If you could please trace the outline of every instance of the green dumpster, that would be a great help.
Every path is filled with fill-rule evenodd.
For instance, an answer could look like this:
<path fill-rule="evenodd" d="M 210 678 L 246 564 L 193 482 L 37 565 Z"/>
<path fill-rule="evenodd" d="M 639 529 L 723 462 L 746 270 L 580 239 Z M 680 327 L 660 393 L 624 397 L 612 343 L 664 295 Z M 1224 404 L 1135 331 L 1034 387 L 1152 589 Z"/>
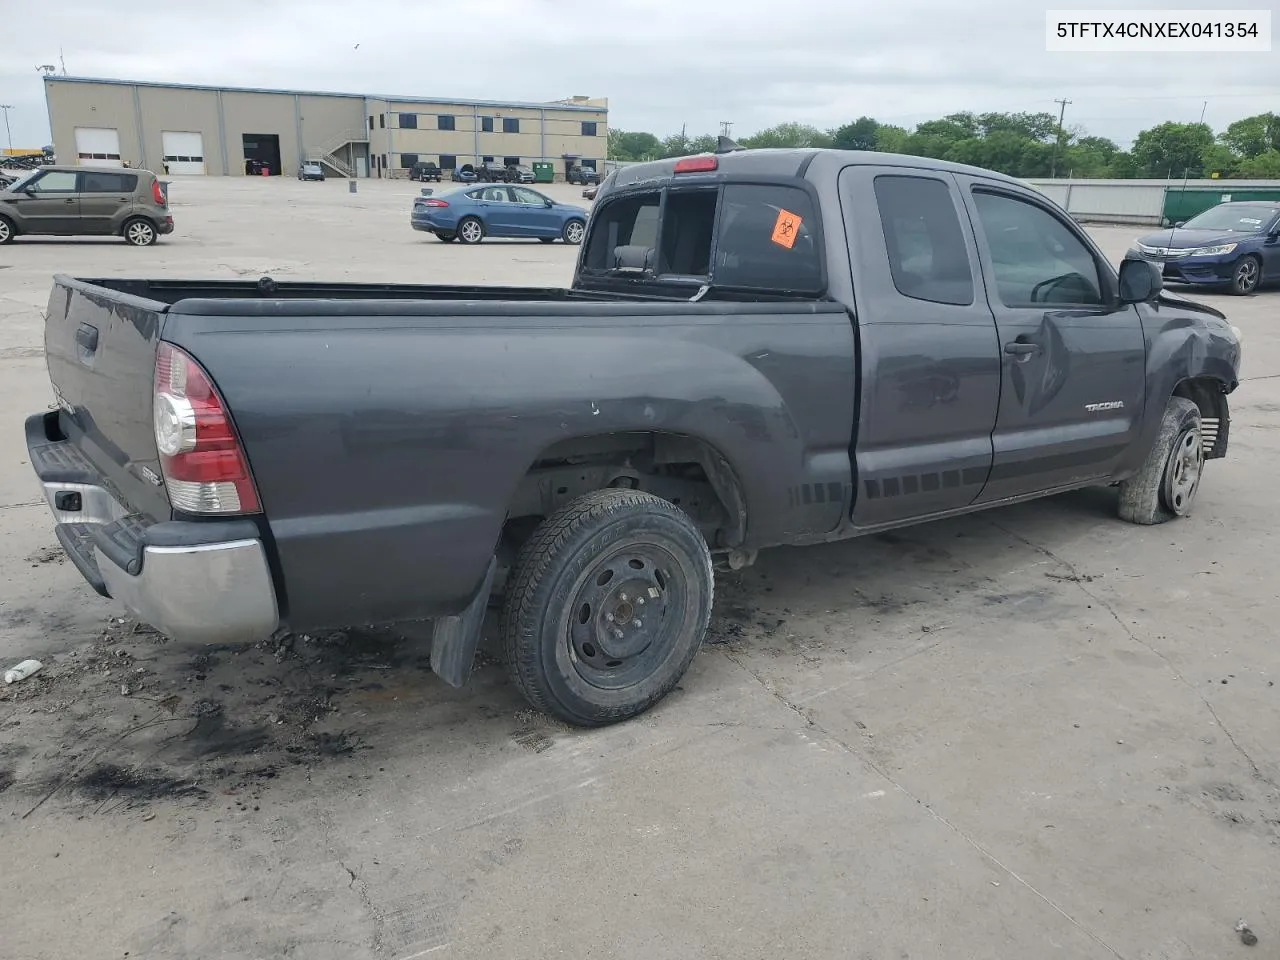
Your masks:
<path fill-rule="evenodd" d="M 543 161 L 531 163 L 536 183 L 550 183 L 554 182 L 554 163 Z"/>
<path fill-rule="evenodd" d="M 1165 226 L 1180 222 L 1184 222 L 1213 207 L 1225 202 L 1258 200 L 1265 201 L 1280 201 L 1280 188 L 1234 188 L 1228 185 L 1217 187 L 1200 187 L 1183 189 L 1174 187 L 1167 188 L 1162 216 Z"/>

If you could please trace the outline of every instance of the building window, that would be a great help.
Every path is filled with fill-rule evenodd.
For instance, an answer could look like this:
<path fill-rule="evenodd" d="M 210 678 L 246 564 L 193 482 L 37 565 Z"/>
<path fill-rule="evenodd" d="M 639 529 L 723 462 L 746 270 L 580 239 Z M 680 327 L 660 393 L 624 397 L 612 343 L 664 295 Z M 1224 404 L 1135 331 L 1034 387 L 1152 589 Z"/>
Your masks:
<path fill-rule="evenodd" d="M 493 163 L 495 159 L 493 155 L 482 156 L 482 163 L 487 163 L 485 164 Z"/>
<path fill-rule="evenodd" d="M 503 161 L 504 165 L 510 167 L 520 165 L 520 157 L 506 156 Z"/>
<path fill-rule="evenodd" d="M 439 164 L 441 169 L 451 171 L 457 168 L 457 159 L 456 155 L 440 155 L 440 159 Z"/>
<path fill-rule="evenodd" d="M 379 128 L 385 128 L 385 122 L 386 116 L 384 112 L 383 114 L 379 114 Z"/>
<path fill-rule="evenodd" d="M 444 131 L 452 131 L 456 129 L 455 124 L 455 117 L 452 115 L 437 115 L 437 123 L 438 129 Z"/>
<path fill-rule="evenodd" d="M 503 118 L 503 133 L 514 134 L 520 132 L 520 123 L 519 118 Z"/>
<path fill-rule="evenodd" d="M 418 154 L 414 153 L 402 153 L 400 156 L 400 167 L 403 169 L 411 169 L 418 161 Z"/>
<path fill-rule="evenodd" d="M 401 129 L 417 129 L 417 115 L 413 113 L 400 113 L 398 122 Z"/>
<path fill-rule="evenodd" d="M 387 155 L 382 153 L 381 158 L 381 166 L 384 170 L 387 166 Z"/>
<path fill-rule="evenodd" d="M 375 119 L 373 115 L 369 115 L 368 120 L 368 126 L 369 130 L 373 130 L 375 125 Z"/>
<path fill-rule="evenodd" d="M 494 129 L 494 117 L 485 116 L 480 118 L 481 126 L 481 132 L 491 133 Z"/>
<path fill-rule="evenodd" d="M 581 124 L 581 135 L 584 137 L 593 137 L 597 135 L 597 122 L 593 121 L 583 121 Z"/>
<path fill-rule="evenodd" d="M 597 161 L 594 159 L 580 159 L 580 165 L 585 168 L 595 170 Z"/>

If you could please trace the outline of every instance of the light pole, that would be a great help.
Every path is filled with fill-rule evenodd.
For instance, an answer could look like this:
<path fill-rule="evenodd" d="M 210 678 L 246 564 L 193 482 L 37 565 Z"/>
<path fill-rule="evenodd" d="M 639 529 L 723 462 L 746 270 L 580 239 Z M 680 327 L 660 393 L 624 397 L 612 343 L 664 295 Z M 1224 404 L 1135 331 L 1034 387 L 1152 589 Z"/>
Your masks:
<path fill-rule="evenodd" d="M 12 105 L 0 104 L 0 110 L 4 110 L 5 125 L 9 148 L 12 150 L 13 146 L 11 131 L 9 123 L 9 110 L 13 109 Z"/>

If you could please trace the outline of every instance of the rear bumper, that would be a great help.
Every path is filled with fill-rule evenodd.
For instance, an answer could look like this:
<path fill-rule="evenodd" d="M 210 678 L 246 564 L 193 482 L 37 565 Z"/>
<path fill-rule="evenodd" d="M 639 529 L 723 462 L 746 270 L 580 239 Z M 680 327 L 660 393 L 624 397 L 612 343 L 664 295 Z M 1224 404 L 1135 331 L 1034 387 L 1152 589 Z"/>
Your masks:
<path fill-rule="evenodd" d="M 242 642 L 267 638 L 281 625 L 271 569 L 255 522 L 248 520 L 196 522 L 172 521 L 154 522 L 131 513 L 112 494 L 87 459 L 67 439 L 58 439 L 57 414 L 53 413 L 30 416 L 25 423 L 29 456 L 55 519 L 55 534 L 74 565 L 98 593 L 120 601 L 132 615 L 175 641 L 206 643 Z"/>

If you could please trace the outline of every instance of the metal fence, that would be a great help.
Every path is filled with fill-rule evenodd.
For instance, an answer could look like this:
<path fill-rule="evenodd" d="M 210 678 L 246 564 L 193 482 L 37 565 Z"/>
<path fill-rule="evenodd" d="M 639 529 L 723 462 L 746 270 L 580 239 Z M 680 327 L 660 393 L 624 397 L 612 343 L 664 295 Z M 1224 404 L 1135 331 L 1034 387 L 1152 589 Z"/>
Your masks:
<path fill-rule="evenodd" d="M 1051 180 L 1030 180 L 1026 182 L 1053 200 L 1077 220 L 1085 221 L 1163 225 L 1171 194 L 1182 195 L 1184 180 L 1122 180 L 1056 179 Z M 1245 192 L 1252 194 L 1274 192 L 1280 197 L 1280 180 L 1248 180 L 1198 179 L 1185 181 L 1185 190 L 1203 195 L 1205 207 L 1233 199 L 1245 199 L 1238 194 Z"/>

